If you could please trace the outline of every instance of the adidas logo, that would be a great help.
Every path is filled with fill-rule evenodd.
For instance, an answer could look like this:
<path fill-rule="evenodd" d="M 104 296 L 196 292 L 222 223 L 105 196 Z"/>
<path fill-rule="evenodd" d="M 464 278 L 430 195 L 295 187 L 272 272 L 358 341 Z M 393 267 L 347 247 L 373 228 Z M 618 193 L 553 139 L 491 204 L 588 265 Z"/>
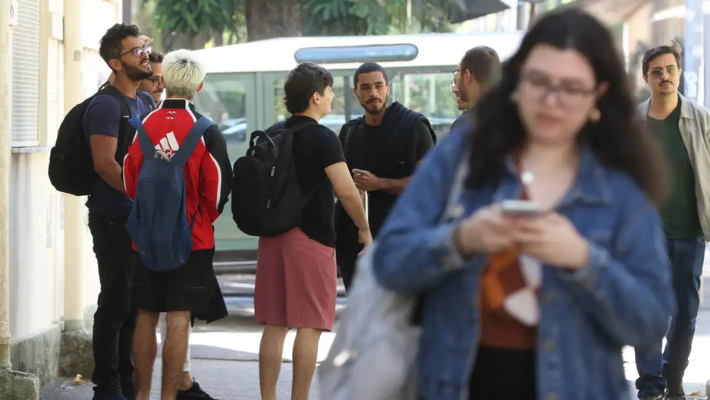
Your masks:
<path fill-rule="evenodd" d="M 179 150 L 179 145 L 173 132 L 169 132 L 165 137 L 161 139 L 157 145 L 155 145 L 155 149 L 165 154 L 168 158 L 172 158 L 172 156 Z"/>

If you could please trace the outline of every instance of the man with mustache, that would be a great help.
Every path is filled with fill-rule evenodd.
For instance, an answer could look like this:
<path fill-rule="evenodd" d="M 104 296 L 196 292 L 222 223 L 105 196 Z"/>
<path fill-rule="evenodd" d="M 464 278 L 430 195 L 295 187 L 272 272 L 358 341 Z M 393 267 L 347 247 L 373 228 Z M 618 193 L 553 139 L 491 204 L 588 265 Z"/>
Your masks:
<path fill-rule="evenodd" d="M 651 98 L 638 106 L 639 116 L 645 120 L 649 134 L 655 135 L 666 154 L 673 189 L 670 196 L 660 210 L 664 225 L 665 241 L 670 259 L 677 309 L 667 335 L 667 344 L 663 353 L 660 342 L 653 348 L 636 350 L 636 360 L 639 378 L 636 382 L 639 398 L 643 400 L 678 400 L 685 399 L 682 383 L 691 350 L 699 304 L 699 290 L 705 250 L 705 239 L 710 236 L 710 145 L 710 112 L 702 106 L 682 96 L 678 91 L 682 71 L 680 67 L 681 50 L 675 42 L 672 46 L 659 46 L 647 51 L 642 62 L 642 74 L 651 91 Z"/>
<path fill-rule="evenodd" d="M 378 231 L 394 203 L 405 187 L 409 178 L 424 155 L 436 143 L 436 137 L 429 122 L 422 114 L 415 112 L 396 102 L 388 105 L 387 100 L 391 87 L 385 68 L 376 63 L 365 63 L 358 68 L 354 75 L 354 94 L 365 111 L 365 116 L 350 121 L 342 127 L 339 137 L 344 149 L 346 161 L 353 174 L 355 183 L 361 192 L 369 192 L 369 219 L 372 235 L 376 236 Z M 346 289 L 351 285 L 355 270 L 355 264 L 362 247 L 358 240 L 358 230 L 339 202 L 335 212 L 337 241 L 336 245 L 337 261 L 341 271 Z"/>
<path fill-rule="evenodd" d="M 109 92 L 95 96 L 88 105 L 83 118 L 84 131 L 90 144 L 94 167 L 98 176 L 87 202 L 89 210 L 89 226 L 93 239 L 93 247 L 97 260 L 101 288 L 94 317 L 93 336 L 93 347 L 95 366 L 92 379 L 95 385 L 94 400 L 133 400 L 135 396 L 133 369 L 133 341 L 136 322 L 136 310 L 131 307 L 129 295 L 130 291 L 132 242 L 125 226 L 132 207 L 132 202 L 125 193 L 122 174 L 122 165 L 128 147 L 127 136 L 132 129 L 127 119 L 146 114 L 156 106 L 150 94 L 138 90 L 141 81 L 152 76 L 153 72 L 148 61 L 152 49 L 146 45 L 136 25 L 116 24 L 108 30 L 101 39 L 99 53 L 115 75 L 113 81 L 108 87 Z"/>
<path fill-rule="evenodd" d="M 149 56 L 150 65 L 153 72 L 152 76 L 143 80 L 138 89 L 152 95 L 155 103 L 157 104 L 161 101 L 165 87 L 164 82 L 160 79 L 163 77 L 162 64 L 165 55 L 154 50 Z"/>

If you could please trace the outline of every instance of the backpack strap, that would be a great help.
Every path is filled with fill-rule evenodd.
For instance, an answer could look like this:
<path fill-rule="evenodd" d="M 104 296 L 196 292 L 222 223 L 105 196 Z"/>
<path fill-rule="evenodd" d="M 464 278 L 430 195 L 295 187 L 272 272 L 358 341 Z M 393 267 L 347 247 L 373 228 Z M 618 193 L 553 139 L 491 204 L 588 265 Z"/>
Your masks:
<path fill-rule="evenodd" d="M 131 125 L 136 128 L 139 143 L 144 159 L 150 159 L 155 158 L 156 150 L 141 121 L 140 117 L 135 117 L 130 120 Z"/>
<path fill-rule="evenodd" d="M 171 162 L 183 166 L 187 163 L 202 137 L 206 129 L 215 124 L 212 120 L 203 116 L 198 119 L 190 130 L 177 152 L 171 157 Z"/>
<path fill-rule="evenodd" d="M 131 114 L 130 110 L 123 94 L 114 86 L 110 84 L 104 84 L 99 90 L 97 94 L 101 94 L 108 95 L 114 97 L 118 101 L 121 111 L 121 115 L 130 118 Z"/>

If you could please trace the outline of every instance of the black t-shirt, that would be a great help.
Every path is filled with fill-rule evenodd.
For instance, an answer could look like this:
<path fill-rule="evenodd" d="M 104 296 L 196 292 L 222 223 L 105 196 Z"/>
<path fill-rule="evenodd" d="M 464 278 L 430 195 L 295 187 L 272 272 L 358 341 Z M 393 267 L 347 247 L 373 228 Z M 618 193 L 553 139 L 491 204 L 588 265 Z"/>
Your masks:
<path fill-rule="evenodd" d="M 386 133 L 382 125 L 376 126 L 367 125 L 364 121 L 361 121 L 356 128 L 359 134 L 364 134 L 366 151 L 360 155 L 363 166 L 362 169 L 371 171 L 378 162 L 377 158 L 378 154 L 376 150 L 380 147 Z M 415 139 L 415 151 L 414 158 L 418 163 L 423 157 L 434 145 L 429 127 L 422 121 L 416 122 Z"/>
<path fill-rule="evenodd" d="M 309 238 L 329 247 L 335 248 L 334 211 L 335 198 L 332 185 L 326 176 L 325 168 L 336 163 L 345 161 L 341 144 L 335 133 L 323 125 L 312 125 L 294 133 L 293 154 L 297 174 L 302 193 L 306 195 L 318 184 L 318 188 L 313 194 L 303 212 L 302 221 L 299 227 Z M 304 116 L 292 116 L 286 122 L 286 127 L 311 119 Z"/>

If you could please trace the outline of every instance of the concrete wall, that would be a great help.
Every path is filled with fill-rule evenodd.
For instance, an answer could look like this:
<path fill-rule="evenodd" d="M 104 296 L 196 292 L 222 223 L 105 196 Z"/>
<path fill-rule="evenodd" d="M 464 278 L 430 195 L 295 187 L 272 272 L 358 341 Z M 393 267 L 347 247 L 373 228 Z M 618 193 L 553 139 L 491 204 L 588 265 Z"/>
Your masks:
<path fill-rule="evenodd" d="M 64 269 L 63 196 L 55 191 L 47 177 L 49 150 L 56 140 L 56 133 L 66 111 L 64 106 L 63 27 L 63 4 L 61 0 L 43 0 L 41 19 L 40 89 L 39 146 L 13 149 L 10 177 L 10 206 L 12 210 L 10 221 L 10 327 L 13 338 L 12 359 L 14 369 L 35 373 L 43 384 L 56 377 L 61 337 L 61 322 L 64 312 Z M 84 79 L 84 93 L 90 96 L 111 73 L 98 54 L 99 41 L 106 29 L 120 20 L 121 2 L 102 0 L 83 0 Z M 84 243 L 84 268 L 83 303 L 89 310 L 96 301 L 99 290 L 98 274 L 91 244 L 91 236 L 87 227 L 82 238 L 76 238 Z"/>

